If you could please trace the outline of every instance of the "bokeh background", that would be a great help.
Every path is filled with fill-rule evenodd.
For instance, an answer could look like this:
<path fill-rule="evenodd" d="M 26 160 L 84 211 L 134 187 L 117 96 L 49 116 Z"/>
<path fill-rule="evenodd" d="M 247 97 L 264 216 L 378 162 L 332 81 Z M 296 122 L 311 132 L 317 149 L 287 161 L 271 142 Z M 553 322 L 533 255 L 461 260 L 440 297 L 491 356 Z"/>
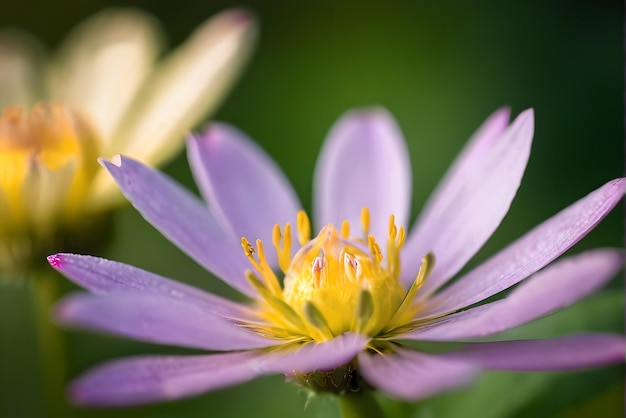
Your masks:
<path fill-rule="evenodd" d="M 261 21 L 261 35 L 255 55 L 239 83 L 214 118 L 235 124 L 256 139 L 280 164 L 294 184 L 305 207 L 310 209 L 312 173 L 319 148 L 332 123 L 348 108 L 378 105 L 388 108 L 397 118 L 410 148 L 414 179 L 413 211 L 415 215 L 464 142 L 491 112 L 504 104 L 511 107 L 514 115 L 531 106 L 536 111 L 536 134 L 526 176 L 506 220 L 472 265 L 546 218 L 622 172 L 623 69 L 623 6 L 617 1 L 436 1 L 244 1 L 178 1 L 28 0 L 0 2 L 0 26 L 19 26 L 33 33 L 53 50 L 76 23 L 104 7 L 138 7 L 159 17 L 172 47 L 181 42 L 195 27 L 212 14 L 229 7 L 244 6 L 254 11 Z M 414 404 L 386 403 L 389 412 L 406 417 L 553 417 L 622 416 L 624 397 L 624 367 L 618 366 L 591 371 L 571 373 L 488 373 L 475 386 Z M 338 417 L 338 407 L 331 398 L 309 396 L 277 375 L 180 402 L 128 409 L 73 411 L 77 417 L 222 417 L 273 416 Z M 10 418 L 47 417 L 44 407 L 30 287 L 14 285 L 0 288 L 0 416 Z M 124 207 L 115 218 L 115 243 L 97 255 L 120 260 L 223 294 L 233 294 L 153 230 L 131 207 Z M 586 330 L 623 332 L 623 286 L 618 276 L 607 289 L 570 308 L 503 336 L 508 338 L 551 336 Z M 140 353 L 170 353 L 176 350 L 111 337 L 73 331 L 65 333 L 69 377 L 103 360 Z M 618 208 L 571 253 L 595 246 L 622 246 L 622 212 Z M 189 188 L 194 188 L 183 152 L 163 169 Z M 58 276 L 65 292 L 77 290 Z"/>

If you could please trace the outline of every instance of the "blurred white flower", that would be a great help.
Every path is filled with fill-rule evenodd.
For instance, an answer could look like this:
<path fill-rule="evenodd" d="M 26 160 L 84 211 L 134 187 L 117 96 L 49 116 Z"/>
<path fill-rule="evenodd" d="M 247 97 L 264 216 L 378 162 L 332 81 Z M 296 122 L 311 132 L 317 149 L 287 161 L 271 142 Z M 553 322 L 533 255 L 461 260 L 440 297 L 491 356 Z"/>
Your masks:
<path fill-rule="evenodd" d="M 89 240 L 97 239 L 92 230 L 99 219 L 121 199 L 112 180 L 97 164 L 97 156 L 108 157 L 118 153 L 132 156 L 150 165 L 162 163 L 183 146 L 185 133 L 204 119 L 215 109 L 238 75 L 250 55 L 256 35 L 256 22 L 251 14 L 243 10 L 227 10 L 203 23 L 175 50 L 160 60 L 163 39 L 158 23 L 151 15 L 135 10 L 107 10 L 90 17 L 72 31 L 55 56 L 48 59 L 42 46 L 29 34 L 14 30 L 0 31 L 0 107 L 4 109 L 0 121 L 0 271 L 22 267 L 40 254 L 62 249 L 72 233 L 78 231 Z"/>

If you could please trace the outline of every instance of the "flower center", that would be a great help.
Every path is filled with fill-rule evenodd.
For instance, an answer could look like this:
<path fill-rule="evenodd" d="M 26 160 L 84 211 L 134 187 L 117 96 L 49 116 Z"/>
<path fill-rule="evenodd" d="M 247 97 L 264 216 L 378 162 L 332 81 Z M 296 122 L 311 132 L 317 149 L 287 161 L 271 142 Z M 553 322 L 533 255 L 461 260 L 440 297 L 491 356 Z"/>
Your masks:
<path fill-rule="evenodd" d="M 16 106 L 5 108 L 0 117 L 0 272 L 12 271 L 18 274 L 43 254 L 47 254 L 62 242 L 83 240 L 89 235 L 93 240 L 93 226 L 102 220 L 82 216 L 88 188 L 97 170 L 98 138 L 86 119 L 76 111 L 57 103 L 38 103 L 29 111 Z"/>
<path fill-rule="evenodd" d="M 13 225 L 35 221 L 43 215 L 78 207 L 87 185 L 97 169 L 97 137 L 87 122 L 79 113 L 59 104 L 38 103 L 29 111 L 16 107 L 5 108 L 0 119 L 0 189 L 8 214 L 3 213 L 3 217 L 9 216 Z"/>
<path fill-rule="evenodd" d="M 404 289 L 399 279 L 400 269 L 400 251 L 405 241 L 405 230 L 395 225 L 394 216 L 390 218 L 385 255 L 376 240 L 369 232 L 369 210 L 364 208 L 361 215 L 362 238 L 351 235 L 349 223 L 344 221 L 339 231 L 332 225 L 324 226 L 315 238 L 310 239 L 310 221 L 303 211 L 299 212 L 297 230 L 301 248 L 292 258 L 290 253 L 291 243 L 291 229 L 288 223 L 282 232 L 278 226 L 274 227 L 273 241 L 284 278 L 284 287 L 266 261 L 262 243 L 257 239 L 257 259 L 253 255 L 255 251 L 246 238 L 242 238 L 243 249 L 257 271 L 247 271 L 248 279 L 258 292 L 259 316 L 262 324 L 243 324 L 254 331 L 271 338 L 299 341 L 326 341 L 346 332 L 355 332 L 375 338 L 386 338 L 393 335 L 394 331 L 409 326 L 415 312 L 412 303 L 415 294 L 434 264 L 432 254 L 426 257 L 416 280 L 408 291 Z"/>

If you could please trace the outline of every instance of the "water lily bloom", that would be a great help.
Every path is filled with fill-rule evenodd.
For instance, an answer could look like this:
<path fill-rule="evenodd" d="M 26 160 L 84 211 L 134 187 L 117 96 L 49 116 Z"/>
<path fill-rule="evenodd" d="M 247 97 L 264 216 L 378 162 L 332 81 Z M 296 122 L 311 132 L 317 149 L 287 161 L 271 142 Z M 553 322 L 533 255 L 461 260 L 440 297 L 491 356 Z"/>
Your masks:
<path fill-rule="evenodd" d="M 228 90 L 250 53 L 256 32 L 254 19 L 244 10 L 226 11 L 205 22 L 178 48 L 162 60 L 158 58 L 162 49 L 162 35 L 156 21 L 150 15 L 134 10 L 108 10 L 89 18 L 73 31 L 53 59 L 46 60 L 40 45 L 28 34 L 13 30 L 0 32 L 0 109 L 4 109 L 0 118 L 0 271 L 6 272 L 22 268 L 31 261 L 60 248 L 73 247 L 68 241 L 95 243 L 94 230 L 105 214 L 121 197 L 111 177 L 97 165 L 97 156 L 109 158 L 120 152 L 151 164 L 160 164 L 183 146 L 185 134 L 213 110 Z"/>
<path fill-rule="evenodd" d="M 126 196 L 144 217 L 189 256 L 247 297 L 246 303 L 235 302 L 122 263 L 84 255 L 60 254 L 49 256 L 50 265 L 90 292 L 67 296 L 57 307 L 57 318 L 63 324 L 121 335 L 144 341 L 219 352 L 199 355 L 144 356 L 119 360 L 97 367 L 74 381 L 68 393 L 76 404 L 116 406 L 175 399 L 233 385 L 262 375 L 279 373 L 313 390 L 339 393 L 377 389 L 402 400 L 415 400 L 470 382 L 480 370 L 565 370 L 599 366 L 624 360 L 626 337 L 612 334 L 584 334 L 540 340 L 476 342 L 475 337 L 485 337 L 533 320 L 575 302 L 606 283 L 624 265 L 622 250 L 598 249 L 554 261 L 592 229 L 615 206 L 624 194 L 624 179 L 612 180 L 557 214 L 445 287 L 493 233 L 506 213 L 520 183 L 529 155 L 534 127 L 533 111 L 528 109 L 510 123 L 507 109 L 496 111 L 475 134 L 453 164 L 408 233 L 411 180 L 410 162 L 402 135 L 393 117 L 381 108 L 349 112 L 336 123 L 323 146 L 314 177 L 314 215 L 316 235 L 291 186 L 276 164 L 253 142 L 232 126 L 214 123 L 203 133 L 189 137 L 188 154 L 193 173 L 205 203 L 157 171 L 124 156 L 103 163 Z M 468 341 L 456 350 L 439 353 L 421 352 L 401 341 Z M 504 298 L 483 304 L 479 303 L 524 280 Z"/>

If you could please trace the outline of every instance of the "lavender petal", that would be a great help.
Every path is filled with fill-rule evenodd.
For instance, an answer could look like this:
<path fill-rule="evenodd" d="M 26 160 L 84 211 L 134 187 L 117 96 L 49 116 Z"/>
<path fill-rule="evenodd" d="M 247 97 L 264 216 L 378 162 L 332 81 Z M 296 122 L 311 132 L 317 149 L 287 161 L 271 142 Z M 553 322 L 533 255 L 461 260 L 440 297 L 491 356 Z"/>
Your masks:
<path fill-rule="evenodd" d="M 512 291 L 505 299 L 455 314 L 439 323 L 426 329 L 416 331 L 401 338 L 420 340 L 453 341 L 485 336 L 513 328 L 570 305 L 593 292 L 609 281 L 624 266 L 624 253 L 619 250 L 604 249 L 588 251 L 579 255 L 566 258 L 541 271 Z"/>
<path fill-rule="evenodd" d="M 615 363 L 624 363 L 626 351 L 626 337 L 614 334 L 598 334 L 584 334 L 540 340 L 524 340 L 478 343 L 469 344 L 459 350 L 444 354 L 440 356 L 450 360 L 473 362 L 483 368 L 489 369 L 519 371 L 556 371 L 580 369 L 598 367 Z"/>
<path fill-rule="evenodd" d="M 246 294 L 251 294 L 252 290 L 245 277 L 245 271 L 249 265 L 241 249 L 239 239 L 225 231 L 199 199 L 194 196 L 166 176 L 130 158 L 120 156 L 119 161 L 113 162 L 101 160 L 102 164 L 111 174 L 126 197 L 141 214 L 149 222 L 177 246 L 200 264 L 232 286 Z"/>
<path fill-rule="evenodd" d="M 142 294 L 149 294 L 167 297 L 177 300 L 183 300 L 187 303 L 196 304 L 217 314 L 241 319 L 247 311 L 247 307 L 174 280 L 163 277 L 127 264 L 92 256 L 63 253 L 48 256 L 49 263 L 58 271 L 78 285 L 96 294 L 105 294 L 118 291 L 136 291 Z"/>
<path fill-rule="evenodd" d="M 402 253 L 403 281 L 408 284 L 413 281 L 419 268 L 421 258 L 429 252 L 434 253 L 437 262 L 428 280 L 421 289 L 420 294 L 425 297 L 447 282 L 452 277 L 471 259 L 498 227 L 508 211 L 522 179 L 530 153 L 534 129 L 534 115 L 531 108 L 521 114 L 492 146 L 480 153 L 476 152 L 468 154 L 475 157 L 479 154 L 479 161 L 459 161 L 461 173 L 453 173 L 446 188 L 438 194 L 431 210 L 420 221 L 411 232 Z M 493 138 L 487 138 L 482 141 L 493 142 Z"/>
<path fill-rule="evenodd" d="M 226 124 L 212 123 L 204 134 L 190 136 L 188 144 L 188 156 L 194 176 L 203 196 L 211 210 L 223 225 L 228 225 L 236 237 L 246 236 L 253 243 L 257 238 L 268 244 L 272 244 L 272 232 L 275 224 L 283 225 L 288 222 L 292 225 L 296 225 L 296 215 L 301 206 L 297 196 L 287 178 L 273 160 L 257 145 L 240 131 Z M 271 266 L 277 267 L 277 257 L 273 251 L 265 251 Z"/>
<path fill-rule="evenodd" d="M 353 235 L 359 235 L 361 210 L 365 206 L 369 208 L 371 215 L 371 234 L 381 239 L 387 236 L 389 216 L 394 214 L 398 225 L 407 226 L 410 207 L 411 185 L 411 175 L 410 162 L 402 134 L 396 122 L 390 114 L 382 109 L 348 112 L 337 122 L 330 132 L 319 156 L 314 176 L 314 218 L 319 226 L 331 223 L 339 227 L 343 220 L 348 220 L 353 228 Z"/>
<path fill-rule="evenodd" d="M 267 339 L 242 328 L 232 321 L 215 313 L 200 305 L 156 294 L 139 294 L 134 291 L 116 291 L 106 295 L 76 294 L 65 297 L 56 307 L 56 317 L 59 322 L 65 325 L 101 331 L 148 342 L 211 350 L 233 350 L 258 348 L 276 345 L 276 341 Z"/>
<path fill-rule="evenodd" d="M 485 299 L 519 282 L 542 268 L 562 254 L 581 239 L 599 223 L 621 199 L 624 193 L 624 179 L 619 178 L 611 181 L 547 220 L 471 271 L 437 295 L 428 300 L 423 315 L 428 316 L 454 311 Z"/>
<path fill-rule="evenodd" d="M 478 371 L 477 367 L 464 361 L 450 360 L 437 356 L 406 349 L 397 349 L 395 353 L 383 354 L 376 354 L 362 353 L 358 356 L 360 371 L 365 380 L 372 385 L 393 397 L 407 401 L 414 401 L 425 398 L 439 392 L 456 388 L 471 383 Z"/>
<path fill-rule="evenodd" d="M 248 364 L 249 360 L 260 354 L 253 352 L 237 352 L 223 354 L 192 356 L 145 356 L 113 361 L 94 368 L 75 380 L 70 386 L 68 392 L 70 400 L 75 404 L 85 406 L 100 406 L 115 407 L 136 405 L 188 397 L 212 390 L 223 388 L 253 379 L 257 374 Z"/>

